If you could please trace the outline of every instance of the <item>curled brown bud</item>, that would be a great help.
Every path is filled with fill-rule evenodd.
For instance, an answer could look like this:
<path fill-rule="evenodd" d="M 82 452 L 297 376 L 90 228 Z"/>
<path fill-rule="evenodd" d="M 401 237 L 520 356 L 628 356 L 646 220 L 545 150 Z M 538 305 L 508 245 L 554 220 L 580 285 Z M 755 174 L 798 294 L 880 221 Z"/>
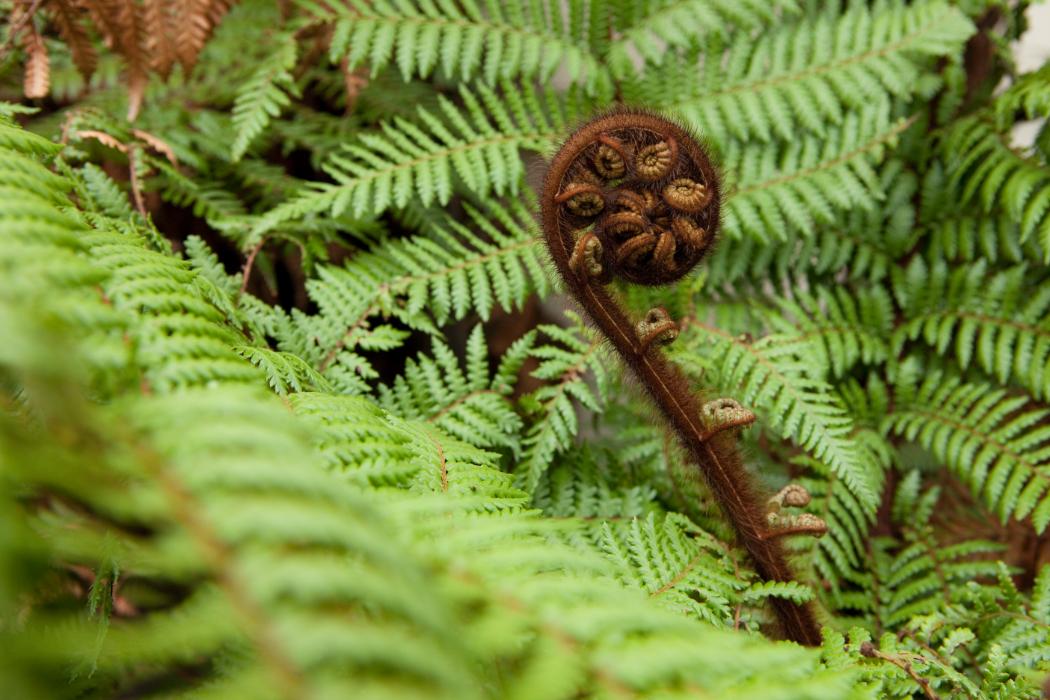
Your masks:
<path fill-rule="evenodd" d="M 652 344 L 664 346 L 671 343 L 678 337 L 679 331 L 677 324 L 671 319 L 667 310 L 662 307 L 658 307 L 649 310 L 641 321 L 636 324 L 636 332 L 640 345 L 640 353 L 645 353 Z"/>
<path fill-rule="evenodd" d="M 603 143 L 598 146 L 596 155 L 594 159 L 594 168 L 597 173 L 604 178 L 609 179 L 615 179 L 623 177 L 626 171 L 626 163 L 621 149 L 619 150 L 608 143 Z"/>
<path fill-rule="evenodd" d="M 710 198 L 710 194 L 704 184 L 696 182 L 688 178 L 679 178 L 674 180 L 663 189 L 663 199 L 671 206 L 680 211 L 695 213 L 701 211 L 707 204 Z"/>
<path fill-rule="evenodd" d="M 755 414 L 741 405 L 736 400 L 729 398 L 719 398 L 705 403 L 702 407 L 701 412 L 705 427 L 709 435 L 730 429 L 741 429 L 750 425 L 756 420 Z"/>
<path fill-rule="evenodd" d="M 675 139 L 671 138 L 665 141 L 661 141 L 645 146 L 638 151 L 635 160 L 635 170 L 639 179 L 647 181 L 655 181 L 666 177 L 675 165 L 677 158 L 677 147 Z"/>

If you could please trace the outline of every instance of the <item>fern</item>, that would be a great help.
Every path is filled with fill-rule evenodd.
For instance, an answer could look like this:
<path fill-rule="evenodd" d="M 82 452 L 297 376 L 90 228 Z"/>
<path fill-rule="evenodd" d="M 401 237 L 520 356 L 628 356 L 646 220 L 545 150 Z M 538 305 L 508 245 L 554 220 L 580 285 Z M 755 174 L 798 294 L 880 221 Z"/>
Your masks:
<path fill-rule="evenodd" d="M 573 398 L 592 411 L 600 411 L 603 405 L 607 375 L 603 362 L 604 353 L 599 340 L 592 332 L 585 332 L 577 316 L 574 330 L 552 325 L 541 326 L 540 330 L 551 342 L 537 345 L 530 353 L 540 362 L 532 374 L 536 378 L 552 382 L 523 398 L 523 407 L 533 418 L 524 436 L 524 453 L 516 468 L 518 483 L 527 491 L 533 491 L 542 475 L 549 467 L 555 455 L 569 448 L 578 430 L 578 419 Z M 588 374 L 594 374 L 594 387 L 588 384 Z"/>
<path fill-rule="evenodd" d="M 757 408 L 769 417 L 771 429 L 812 452 L 815 457 L 827 463 L 867 508 L 874 508 L 877 476 L 866 450 L 850 438 L 854 425 L 844 407 L 818 376 L 812 376 L 809 358 L 809 344 L 789 335 L 771 335 L 754 342 L 729 336 L 697 321 L 690 321 L 689 329 L 698 335 L 696 345 L 709 345 L 705 349 L 710 357 L 701 365 L 715 374 L 713 380 L 720 389 L 740 396 L 742 401 Z"/>
<path fill-rule="evenodd" d="M 637 51 L 645 61 L 660 64 L 665 55 L 660 46 L 674 48 L 691 46 L 702 40 L 710 40 L 724 36 L 729 28 L 746 30 L 772 23 L 779 13 L 797 12 L 798 3 L 793 0 L 778 0 L 772 3 L 746 2 L 735 3 L 724 0 L 671 0 L 639 3 L 634 8 L 625 10 L 623 35 L 610 46 L 609 61 L 617 77 L 629 76 L 634 72 L 630 52 Z"/>
<path fill-rule="evenodd" d="M 884 427 L 919 442 L 956 473 L 971 490 L 978 497 L 1003 520 L 1031 516 L 1034 527 L 1041 532 L 1050 520 L 1050 502 L 1045 495 L 1048 484 L 1044 464 L 1050 454 L 1046 445 L 1048 431 L 1042 424 L 1047 414 L 1044 408 L 1022 410 L 1027 402 L 1023 397 L 1011 396 L 984 383 L 968 383 L 943 371 L 932 371 L 919 383 L 917 363 L 907 363 L 902 366 L 900 380 L 896 391 L 898 406 L 886 418 Z"/>
<path fill-rule="evenodd" d="M 818 224 L 831 224 L 836 214 L 855 208 L 866 208 L 871 201 L 884 196 L 872 165 L 885 153 L 885 149 L 912 123 L 908 119 L 891 120 L 888 105 L 859 114 L 851 113 L 819 143 L 803 137 L 781 148 L 736 148 L 726 153 L 725 164 L 740 173 L 740 180 L 726 205 L 725 234 L 733 240 L 749 235 L 764 243 L 786 240 L 797 231 L 804 235 Z"/>
<path fill-rule="evenodd" d="M 518 154 L 519 149 L 543 150 L 578 108 L 570 102 L 561 107 L 548 97 L 545 102 L 553 107 L 550 111 L 542 105 L 540 95 L 531 90 L 504 83 L 502 100 L 493 89 L 481 84 L 475 91 L 464 88 L 460 95 L 465 105 L 462 111 L 447 99 L 439 99 L 440 115 L 419 109 L 419 125 L 397 118 L 378 133 L 362 135 L 361 143 L 345 146 L 342 153 L 331 155 L 325 169 L 336 183 L 321 185 L 265 214 L 255 226 L 255 234 L 263 233 L 286 221 L 312 214 L 330 213 L 336 217 L 348 210 L 356 216 L 381 213 L 391 206 L 404 207 L 412 196 L 425 206 L 434 202 L 447 204 L 458 179 L 474 195 L 517 193 L 523 170 Z"/>
<path fill-rule="evenodd" d="M 1044 320 L 1050 299 L 1044 291 L 1025 297 L 1027 271 L 1021 266 L 1003 271 L 989 277 L 983 262 L 951 271 L 942 262 L 929 266 L 917 257 L 897 278 L 896 290 L 902 306 L 907 310 L 909 320 L 897 328 L 893 340 L 898 353 L 906 341 L 920 338 L 941 354 L 947 354 L 953 347 L 955 359 L 963 370 L 975 364 L 1002 383 L 1013 379 L 1037 398 L 1045 398 L 1050 390 L 1047 371 L 1050 366 L 1050 338 Z M 987 303 L 988 294 L 997 301 L 994 307 Z"/>
<path fill-rule="evenodd" d="M 792 141 L 799 136 L 798 129 L 819 134 L 831 124 L 840 124 L 851 111 L 866 111 L 889 97 L 906 98 L 923 87 L 918 81 L 924 60 L 953 51 L 974 30 L 970 22 L 956 9 L 942 2 L 924 2 L 909 6 L 896 6 L 886 11 L 857 7 L 839 15 L 826 13 L 812 21 L 788 22 L 757 43 L 746 32 L 735 33 L 728 42 L 709 42 L 710 48 L 686 53 L 676 60 L 664 60 L 658 69 L 650 69 L 625 85 L 627 97 L 671 110 L 704 129 L 704 134 L 721 143 L 729 138 Z M 679 14 L 687 16 L 685 6 L 675 12 L 676 23 L 666 23 L 668 43 L 675 46 L 675 37 L 684 37 Z M 682 88 L 682 73 L 697 76 Z M 766 21 L 771 20 L 776 6 L 770 6 Z M 704 20 L 695 14 L 686 21 Z"/>
<path fill-rule="evenodd" d="M 407 418 L 425 420 L 449 434 L 480 447 L 505 446 L 517 451 L 517 436 L 521 429 L 521 421 L 507 399 L 516 382 L 516 377 L 531 348 L 532 335 L 521 338 L 506 351 L 493 377 L 489 378 L 487 351 L 480 325 L 470 335 L 466 351 L 466 373 L 462 370 L 452 350 L 442 343 L 434 341 L 434 358 L 420 357 L 417 362 L 410 361 L 402 375 L 390 386 L 380 388 L 379 403 L 393 413 Z"/>
<path fill-rule="evenodd" d="M 991 211 L 994 205 L 1000 205 L 1021 226 L 1021 241 L 1036 234 L 1043 249 L 1050 250 L 1050 219 L 1047 214 L 1050 209 L 1050 187 L 1046 165 L 1037 159 L 1028 158 L 1014 151 L 995 128 L 982 116 L 971 116 L 958 122 L 946 136 L 944 142 L 946 153 L 951 154 L 948 166 L 951 173 L 951 185 L 959 189 L 963 201 L 979 201 L 985 211 Z"/>
<path fill-rule="evenodd" d="M 4 697 L 416 697 L 1037 698 L 1050 665 L 1049 573 L 1033 548 L 1050 523 L 1047 160 L 1050 154 L 1046 65 L 1020 72 L 1010 49 L 1028 30 L 1027 2 L 746 0 L 491 1 L 13 0 L 0 16 L 0 275 L 0 694 Z M 694 273 L 666 286 L 605 285 L 621 314 L 615 346 L 640 367 L 662 353 L 684 370 L 665 394 L 696 393 L 701 413 L 734 399 L 757 417 L 740 435 L 742 471 L 730 487 L 701 479 L 704 451 L 683 450 L 589 321 L 569 310 L 538 224 L 546 162 L 581 122 L 643 107 L 701 134 L 721 186 L 721 219 L 704 222 L 719 242 Z M 776 641 L 785 609 L 813 612 L 807 640 L 816 650 Z M 763 538 L 740 537 L 719 505 L 736 488 Z M 656 318 L 666 348 L 630 353 L 637 321 Z M 762 541 L 785 555 L 770 578 Z M 606 248 L 585 262 L 620 267 Z M 678 418 L 708 446 L 715 437 Z"/>
<path fill-rule="evenodd" d="M 297 46 L 293 32 L 273 38 L 274 48 L 272 55 L 260 66 L 249 80 L 239 89 L 233 110 L 234 139 L 231 148 L 231 157 L 235 162 L 243 156 L 254 138 L 264 131 L 271 119 L 279 115 L 281 110 L 290 103 L 289 94 L 298 97 L 298 89 L 290 71 L 297 61 Z"/>
<path fill-rule="evenodd" d="M 415 76 L 426 77 L 439 66 L 444 75 L 466 82 L 480 75 L 490 86 L 501 80 L 520 78 L 547 81 L 558 67 L 564 65 L 571 79 L 594 85 L 603 70 L 591 41 L 590 24 L 599 28 L 602 17 L 601 5 L 584 0 L 575 0 L 566 5 L 564 14 L 535 1 L 519 5 L 486 4 L 484 8 L 473 3 L 457 6 L 446 3 L 415 2 L 403 3 L 381 2 L 377 3 L 353 2 L 347 6 L 317 7 L 318 17 L 334 24 L 330 55 L 334 61 L 345 57 L 351 69 L 367 60 L 373 73 L 393 61 L 406 82 Z"/>

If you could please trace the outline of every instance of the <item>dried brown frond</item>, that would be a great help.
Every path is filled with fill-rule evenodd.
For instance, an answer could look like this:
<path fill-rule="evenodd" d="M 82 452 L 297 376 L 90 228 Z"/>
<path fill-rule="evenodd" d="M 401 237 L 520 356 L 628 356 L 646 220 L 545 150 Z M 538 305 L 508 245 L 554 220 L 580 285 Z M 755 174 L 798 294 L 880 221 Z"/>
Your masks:
<path fill-rule="evenodd" d="M 18 40 L 26 55 L 23 83 L 23 90 L 26 97 L 33 99 L 43 98 L 48 94 L 50 86 L 50 67 L 47 49 L 34 21 L 40 2 L 31 0 L 16 0 L 12 9 L 11 23 L 13 32 L 12 37 Z"/>
<path fill-rule="evenodd" d="M 118 53 L 125 59 L 127 66 L 126 78 L 129 102 L 128 119 L 133 120 L 138 114 L 148 80 L 149 60 L 145 48 L 146 38 L 141 6 L 134 0 L 87 0 L 86 5 L 96 25 L 102 33 L 107 46 Z"/>
<path fill-rule="evenodd" d="M 132 134 L 150 148 L 166 158 L 172 165 L 178 166 L 178 160 L 173 150 L 170 145 L 158 137 L 145 131 L 137 129 L 133 129 Z"/>
<path fill-rule="evenodd" d="M 128 153 L 128 147 L 123 143 L 111 135 L 101 131 L 93 130 L 78 130 L 75 135 L 79 138 L 90 138 L 98 141 L 104 145 L 124 153 Z"/>
<path fill-rule="evenodd" d="M 122 39 L 127 29 L 121 26 L 120 0 L 83 0 L 83 4 L 101 35 L 106 46 L 111 49 L 122 53 L 120 46 Z"/>
<path fill-rule="evenodd" d="M 134 120 L 139 112 L 148 82 L 149 60 L 145 47 L 146 39 L 141 6 L 134 0 L 119 0 L 119 17 L 122 26 L 127 27 L 128 31 L 123 40 L 122 52 L 127 63 L 128 109 L 128 120 Z"/>
<path fill-rule="evenodd" d="M 83 23 L 85 13 L 82 6 L 74 0 L 47 0 L 47 9 L 61 37 L 70 49 L 73 61 L 85 81 L 89 80 L 97 65 L 97 54 L 86 29 Z"/>
<path fill-rule="evenodd" d="M 176 25 L 177 47 L 178 59 L 187 73 L 192 69 L 212 30 L 225 15 L 232 3 L 227 0 L 184 0 L 178 3 L 180 10 Z"/>
<path fill-rule="evenodd" d="M 164 78 L 167 79 L 178 57 L 178 50 L 175 40 L 175 24 L 177 17 L 177 7 L 179 3 L 175 0 L 145 0 L 143 11 L 143 20 L 146 33 L 146 46 L 151 68 Z"/>
<path fill-rule="evenodd" d="M 177 61 L 187 72 L 191 69 L 214 28 L 228 11 L 235 0 L 12 0 L 8 43 L 0 48 L 0 54 L 15 42 L 23 48 L 27 57 L 24 86 L 26 97 L 45 97 L 50 87 L 50 69 L 47 50 L 39 30 L 34 23 L 38 10 L 44 8 L 62 40 L 69 46 L 74 63 L 86 81 L 95 72 L 98 58 L 89 30 L 89 25 L 94 25 L 106 46 L 123 58 L 126 64 L 126 84 L 128 92 L 128 120 L 134 120 L 141 108 L 151 71 L 167 79 Z"/>
<path fill-rule="evenodd" d="M 344 80 L 344 84 L 346 95 L 346 105 L 345 110 L 347 114 L 351 113 L 361 92 L 369 84 L 369 70 L 365 67 L 360 67 L 353 70 L 349 70 L 348 59 L 344 58 L 340 65 Z"/>
<path fill-rule="evenodd" d="M 29 98 L 43 98 L 48 94 L 50 86 L 50 71 L 49 60 L 46 47 L 40 35 L 30 22 L 28 30 L 23 34 L 23 47 L 27 53 L 27 57 L 24 75 L 24 95 Z"/>

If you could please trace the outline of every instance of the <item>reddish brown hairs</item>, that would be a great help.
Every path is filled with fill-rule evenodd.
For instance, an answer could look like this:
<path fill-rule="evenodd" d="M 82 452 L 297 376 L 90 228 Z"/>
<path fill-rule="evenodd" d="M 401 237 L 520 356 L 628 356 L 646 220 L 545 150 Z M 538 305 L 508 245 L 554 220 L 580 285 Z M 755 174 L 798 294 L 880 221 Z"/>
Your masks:
<path fill-rule="evenodd" d="M 550 253 L 566 286 L 643 385 L 699 469 L 765 581 L 791 581 L 793 577 L 778 537 L 796 532 L 819 532 L 822 526 L 781 528 L 772 527 L 763 501 L 753 487 L 736 448 L 739 429 L 754 421 L 754 415 L 729 398 L 700 403 L 677 366 L 667 360 L 659 346 L 675 340 L 679 328 L 664 309 L 656 308 L 634 323 L 603 285 L 617 275 L 632 283 L 656 285 L 674 282 L 692 270 L 711 247 L 719 225 L 720 179 L 706 151 L 684 128 L 657 115 L 633 110 L 619 110 L 590 120 L 569 137 L 550 163 L 542 194 L 542 227 Z M 806 645 L 818 645 L 822 637 L 811 606 L 774 597 L 772 603 L 787 638 Z"/>

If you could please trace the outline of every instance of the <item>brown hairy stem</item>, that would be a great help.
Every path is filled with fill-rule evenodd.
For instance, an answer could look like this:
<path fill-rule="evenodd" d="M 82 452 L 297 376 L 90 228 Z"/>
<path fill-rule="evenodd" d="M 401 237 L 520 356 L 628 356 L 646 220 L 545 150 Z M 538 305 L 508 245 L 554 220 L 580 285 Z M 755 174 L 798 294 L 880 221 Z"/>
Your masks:
<path fill-rule="evenodd" d="M 663 309 L 651 310 L 641 322 L 634 324 L 602 284 L 618 275 L 633 283 L 655 285 L 672 283 L 691 271 L 710 248 L 719 224 L 720 182 L 706 150 L 685 129 L 657 115 L 633 110 L 621 110 L 594 118 L 572 134 L 551 161 L 542 195 L 542 227 L 550 253 L 565 285 L 610 342 L 651 397 L 702 474 L 764 581 L 794 580 L 776 530 L 769 528 L 764 499 L 755 491 L 737 450 L 737 432 L 755 416 L 727 398 L 701 404 L 678 367 L 667 360 L 659 346 L 674 339 L 678 331 Z M 812 647 L 821 643 L 820 627 L 810 606 L 776 598 L 770 600 L 787 638 Z"/>

